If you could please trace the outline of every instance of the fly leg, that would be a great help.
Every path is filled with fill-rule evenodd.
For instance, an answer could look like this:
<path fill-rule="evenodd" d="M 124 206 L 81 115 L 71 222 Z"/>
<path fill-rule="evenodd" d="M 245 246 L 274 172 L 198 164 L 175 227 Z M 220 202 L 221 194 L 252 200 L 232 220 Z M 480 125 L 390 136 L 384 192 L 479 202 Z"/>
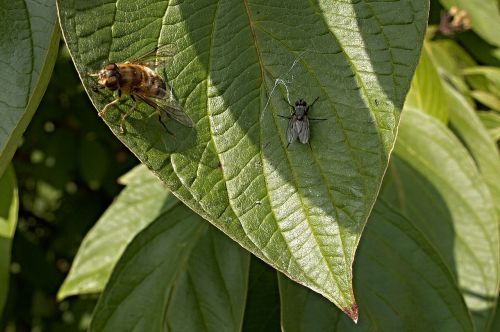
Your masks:
<path fill-rule="evenodd" d="M 328 120 L 325 118 L 314 118 L 308 117 L 309 120 L 318 121 Z M 313 102 L 312 104 L 307 107 L 307 111 L 306 112 L 310 111 L 309 110 L 319 98 L 318 96 Z"/>
<path fill-rule="evenodd" d="M 104 113 L 112 106 L 116 104 L 121 100 L 121 96 L 122 96 L 121 90 L 118 90 L 118 98 L 111 102 L 106 105 L 105 106 L 102 110 L 98 112 L 99 117 L 103 117 Z"/>
<path fill-rule="evenodd" d="M 315 102 L 319 99 L 319 95 L 308 107 L 309 108 L 313 106 Z"/>
<path fill-rule="evenodd" d="M 131 95 L 131 99 L 135 102 L 134 103 L 133 107 L 128 110 L 127 112 L 122 115 L 120 125 L 120 133 L 123 134 L 125 133 L 124 123 L 126 119 L 136 108 L 138 103 L 134 96 L 135 95 Z"/>

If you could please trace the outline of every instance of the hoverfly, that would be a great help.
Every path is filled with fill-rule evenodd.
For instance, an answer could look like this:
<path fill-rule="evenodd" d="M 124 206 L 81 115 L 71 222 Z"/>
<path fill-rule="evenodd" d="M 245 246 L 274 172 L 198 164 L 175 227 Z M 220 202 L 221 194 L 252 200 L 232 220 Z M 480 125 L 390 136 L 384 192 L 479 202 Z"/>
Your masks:
<path fill-rule="evenodd" d="M 178 103 L 174 101 L 172 97 L 167 97 L 166 83 L 163 79 L 154 69 L 156 63 L 161 63 L 162 59 L 173 55 L 169 45 L 165 45 L 143 55 L 136 59 L 122 63 L 110 63 L 106 65 L 96 74 L 89 75 L 98 77 L 98 84 L 91 90 L 105 89 L 118 92 L 118 97 L 114 100 L 108 103 L 99 113 L 100 118 L 114 105 L 121 101 L 122 93 L 129 95 L 134 102 L 133 107 L 123 114 L 120 123 L 120 130 L 122 134 L 125 132 L 124 123 L 126 119 L 138 106 L 138 99 L 155 109 L 158 114 L 160 122 L 170 134 L 161 117 L 162 113 L 175 120 L 185 126 L 189 127 L 193 127 L 194 123 Z"/>
<path fill-rule="evenodd" d="M 291 116 L 286 116 L 278 115 L 284 118 L 289 119 L 287 131 L 287 148 L 293 142 L 298 139 L 302 144 L 309 144 L 310 133 L 309 120 L 327 120 L 322 118 L 309 118 L 308 113 L 310 109 L 319 98 L 318 96 L 309 106 L 306 101 L 302 99 L 297 100 L 294 105 L 289 104 L 289 103 L 285 98 L 285 102 L 292 108 L 292 112 Z"/>

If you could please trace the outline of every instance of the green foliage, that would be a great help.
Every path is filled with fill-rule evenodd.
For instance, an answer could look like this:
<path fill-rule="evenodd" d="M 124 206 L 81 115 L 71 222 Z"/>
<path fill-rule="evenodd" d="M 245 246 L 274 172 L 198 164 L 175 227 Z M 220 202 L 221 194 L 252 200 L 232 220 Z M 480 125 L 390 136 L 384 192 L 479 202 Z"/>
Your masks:
<path fill-rule="evenodd" d="M 48 1 L 43 4 L 38 1 L 30 0 L 1 1 L 2 19 L 0 26 L 0 57 L 2 64 L 0 68 L 0 99 L 1 110 L 0 117 L 0 175 L 4 172 L 21 141 L 21 137 L 29 123 L 43 96 L 51 75 L 58 51 L 60 34 L 59 27 L 56 21 L 55 1 Z"/>
<path fill-rule="evenodd" d="M 499 54 L 497 0 L 441 0 L 442 6 L 464 8 L 472 20 L 472 31 L 457 34 L 453 40 L 428 30 L 421 54 L 429 3 L 422 1 L 301 2 L 188 0 L 183 2 L 119 1 L 115 2 L 58 0 L 60 22 L 67 48 L 62 48 L 49 88 L 14 159 L 20 198 L 11 168 L 0 181 L 0 309 L 7 298 L 0 329 L 23 330 L 25 326 L 42 331 L 309 331 L 384 330 L 494 331 L 498 329 L 500 180 Z M 5 168 L 41 98 L 51 74 L 59 37 L 55 5 L 13 1 L 0 7 L 9 14 L 0 24 L 7 66 L 0 68 L 4 79 L 0 99 L 8 107 L 1 109 L 0 172 Z M 95 73 L 107 62 L 124 62 L 165 43 L 175 52 L 166 65 L 156 68 L 196 126 L 192 129 L 168 120 L 169 135 L 146 104 L 140 103 L 125 123 L 125 134 L 118 133 L 122 114 L 133 106 L 129 97 L 110 109 L 101 121 L 85 98 L 86 91 L 98 111 L 115 98 L 110 90 L 95 91 Z M 310 122 L 310 146 L 294 143 L 287 147 L 288 105 L 301 97 L 310 103 L 318 97 L 308 116 L 327 120 Z M 120 141 L 144 163 L 121 177 L 122 193 L 115 179 L 136 163 Z M 436 1 L 431 8 L 430 23 L 438 22 L 441 8 Z"/>
<path fill-rule="evenodd" d="M 166 76 L 181 104 L 197 125 L 193 131 L 171 123 L 178 139 L 172 139 L 151 114 L 152 110 L 145 107 L 129 116 L 126 133 L 119 138 L 184 202 L 254 254 L 297 281 L 323 294 L 356 320 L 351 268 L 358 242 L 378 192 L 394 141 L 400 110 L 417 61 L 423 36 L 427 10 L 425 3 L 374 3 L 358 6 L 345 3 L 340 9 L 327 3 L 310 4 L 305 8 L 299 0 L 270 8 L 263 2 L 242 3 L 206 1 L 186 1 L 177 6 L 150 8 L 146 6 L 134 12 L 135 17 L 151 22 L 146 25 L 131 21 L 129 12 L 137 2 L 120 1 L 116 7 L 96 3 L 79 6 L 69 1 L 59 1 L 62 30 L 76 66 L 89 92 L 94 80 L 87 74 L 96 72 L 103 61 L 123 62 L 159 45 L 172 45 L 178 53 L 166 69 Z M 287 148 L 284 130 L 287 123 L 278 116 L 289 112 L 285 97 L 291 102 L 302 97 L 309 101 L 320 97 L 314 108 L 316 117 L 328 118 L 325 122 L 311 124 L 312 137 L 310 147 L 295 144 Z M 119 116 L 130 104 L 109 110 L 104 118 L 112 130 L 119 133 Z M 110 94 L 89 93 L 97 108 L 102 109 L 111 99 Z M 359 47 L 350 46 L 353 39 L 361 40 L 363 56 L 359 56 Z M 277 78 L 286 79 L 285 90 L 275 88 Z M 349 30 L 336 24 L 340 18 Z M 408 36 L 404 41 L 399 37 L 400 32 Z M 390 67 L 382 63 L 392 58 Z M 374 16 L 365 20 L 360 17 Z"/>
<path fill-rule="evenodd" d="M 426 239 L 424 235 L 407 220 L 379 199 L 369 220 L 355 265 L 355 283 L 359 292 L 360 316 L 359 326 L 353 325 L 324 299 L 285 278 L 280 278 L 280 290 L 282 294 L 282 321 L 285 331 L 372 331 L 376 330 L 387 331 L 399 331 L 407 329 L 415 331 L 425 331 L 437 326 L 440 331 L 471 331 L 473 327 L 460 293 L 454 284 L 453 277 L 436 250 Z"/>
<path fill-rule="evenodd" d="M 443 91 L 442 83 L 437 70 L 427 50 L 424 48 L 420 57 L 420 61 L 412 81 L 412 85 L 405 102 L 405 107 L 409 109 L 419 109 L 440 120 L 445 123 L 448 121 L 448 110 L 446 106 L 446 100 Z"/>
<path fill-rule="evenodd" d="M 116 263 L 129 243 L 139 232 L 162 214 L 170 210 L 176 202 L 168 199 L 171 195 L 157 179 L 151 176 L 149 170 L 142 168 L 138 168 L 123 177 L 122 183 L 127 184 L 125 188 L 88 234 L 81 244 L 82 249 L 74 260 L 72 268 L 60 289 L 58 295 L 61 299 L 74 294 L 98 293 L 102 291 Z"/>

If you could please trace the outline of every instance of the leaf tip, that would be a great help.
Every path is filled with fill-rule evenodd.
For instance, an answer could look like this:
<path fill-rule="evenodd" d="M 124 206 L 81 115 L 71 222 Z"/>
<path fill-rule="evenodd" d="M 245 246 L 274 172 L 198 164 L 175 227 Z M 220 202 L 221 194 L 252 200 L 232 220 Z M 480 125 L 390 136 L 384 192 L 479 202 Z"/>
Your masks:
<path fill-rule="evenodd" d="M 358 306 L 355 302 L 351 307 L 346 307 L 342 309 L 345 314 L 347 314 L 357 325 L 358 317 Z"/>

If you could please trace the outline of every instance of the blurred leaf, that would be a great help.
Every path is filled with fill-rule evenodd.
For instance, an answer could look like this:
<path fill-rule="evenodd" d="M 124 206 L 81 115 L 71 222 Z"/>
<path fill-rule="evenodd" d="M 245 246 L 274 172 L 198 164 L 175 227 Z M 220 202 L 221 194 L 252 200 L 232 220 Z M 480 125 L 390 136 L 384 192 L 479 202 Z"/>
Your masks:
<path fill-rule="evenodd" d="M 349 321 L 330 303 L 320 296 L 295 283 L 284 277 L 280 277 L 280 288 L 282 304 L 282 324 L 284 332 L 303 331 L 428 331 L 432 330 L 447 331 L 473 331 L 473 326 L 468 312 L 452 275 L 432 245 L 418 229 L 379 198 L 366 228 L 366 233 L 360 244 L 359 251 L 355 265 L 355 285 L 359 299 L 360 309 L 360 319 L 357 325 Z"/>
<path fill-rule="evenodd" d="M 439 0 L 447 10 L 454 6 L 466 11 L 471 19 L 472 29 L 479 35 L 489 43 L 493 45 L 500 46 L 500 36 L 497 31 L 500 31 L 500 13 L 497 6 L 497 0 Z"/>
<path fill-rule="evenodd" d="M 490 223 L 498 226 L 500 223 L 500 164 L 500 157 L 497 146 L 490 136 L 487 130 L 483 125 L 477 115 L 478 113 L 468 104 L 463 96 L 449 85 L 445 84 L 445 89 L 447 93 L 450 110 L 450 123 L 453 129 L 457 131 L 460 138 L 465 144 L 477 165 L 484 182 L 487 186 L 491 195 L 491 201 L 486 200 L 483 202 L 488 210 L 492 208 L 496 209 L 496 214 L 494 219 Z M 481 312 L 477 313 L 477 308 L 472 308 L 476 317 L 479 322 L 477 325 L 480 329 L 484 326 L 488 326 L 490 320 L 493 314 L 494 306 L 485 310 L 481 308 Z"/>
<path fill-rule="evenodd" d="M 280 330 L 280 302 L 278 286 L 277 271 L 254 256 L 252 256 L 250 266 L 248 288 L 245 310 L 244 322 L 242 331 L 249 332 L 257 331 L 262 332 L 274 332 Z"/>
<path fill-rule="evenodd" d="M 15 232 L 18 216 L 19 202 L 16 178 L 13 167 L 9 166 L 0 178 L 0 314 L 2 313 L 9 288 L 9 279 L 11 259 L 11 250 L 12 240 Z"/>
<path fill-rule="evenodd" d="M 167 285 L 167 293 L 173 292 L 167 304 L 166 320 L 163 331 L 226 331 L 230 332 L 242 330 L 243 321 L 247 296 L 250 259 L 250 254 L 236 243 L 214 227 L 210 226 L 204 235 L 199 237 L 198 241 L 190 254 L 188 248 L 177 248 L 177 252 L 162 251 L 160 255 L 167 261 L 172 261 L 175 255 L 182 256 L 185 249 L 189 255 L 187 266 L 177 266 L 176 281 Z M 197 226 L 206 227 L 206 223 L 198 216 L 182 205 L 183 210 L 187 211 L 188 215 L 181 223 L 186 224 L 196 221 Z M 157 285 L 153 285 L 145 294 L 157 292 Z M 158 222 L 166 222 L 173 217 L 166 216 Z M 158 247 L 165 248 L 165 244 L 157 242 Z M 134 271 L 129 271 L 134 275 Z M 197 240 L 193 237 L 193 241 Z"/>
<path fill-rule="evenodd" d="M 491 112 L 478 112 L 477 114 L 485 127 L 487 128 L 490 134 L 494 141 L 496 141 L 500 140 L 500 115 L 499 113 L 490 111 Z"/>
<path fill-rule="evenodd" d="M 469 309 L 476 313 L 475 321 L 480 331 L 487 323 L 496 301 L 499 279 L 498 264 L 499 254 L 498 221 L 491 194 L 485 181 L 468 152 L 445 126 L 423 113 L 407 110 L 403 115 L 395 151 L 396 156 L 386 178 L 391 181 L 384 186 L 383 196 L 398 206 L 405 215 L 426 237 L 437 250 L 450 270 L 454 273 Z"/>
<path fill-rule="evenodd" d="M 477 90 L 483 90 L 489 92 L 493 94 L 498 98 L 500 98 L 500 68 L 491 67 L 483 66 L 478 66 L 474 67 L 470 67 L 463 70 L 463 73 L 473 88 Z"/>
<path fill-rule="evenodd" d="M 472 97 L 482 104 L 489 108 L 498 112 L 500 112 L 500 98 L 497 97 L 493 94 L 485 91 L 475 90 L 470 93 Z"/>
<path fill-rule="evenodd" d="M 463 69 L 477 65 L 473 58 L 455 41 L 450 39 L 440 39 L 426 42 L 428 52 L 439 72 L 445 79 L 450 81 L 453 85 L 463 93 L 468 93 L 469 89 L 462 74 Z"/>
<path fill-rule="evenodd" d="M 429 5 L 428 1 L 380 2 L 358 3 L 321 1 L 317 4 L 298 1 L 275 2 L 270 8 L 268 1 L 225 2 L 189 0 L 174 4 L 126 0 L 113 2 L 59 0 L 58 5 L 63 33 L 74 62 L 96 107 L 101 109 L 112 100 L 111 92 L 93 93 L 90 88 L 97 82 L 87 74 L 97 72 L 105 61 L 124 62 L 160 45 L 172 45 L 178 53 L 164 70 L 177 98 L 196 125 L 195 129 L 185 128 L 172 120 L 168 125 L 176 135 L 174 140 L 151 115 L 154 110 L 143 105 L 126 120 L 127 135 L 117 135 L 148 168 L 152 169 L 186 204 L 256 255 L 301 283 L 323 294 L 355 319 L 351 269 L 357 244 L 378 192 L 394 142 L 400 111 L 417 62 L 426 25 Z M 287 122 L 277 115 L 288 115 L 289 107 L 282 98 L 289 95 L 291 103 L 301 97 L 310 103 L 319 96 L 310 116 L 329 119 L 312 125 L 311 147 L 295 143 L 287 149 L 286 134 Z M 129 101 L 109 110 L 105 117 L 106 124 L 117 134 L 121 115 L 133 104 Z"/>
<path fill-rule="evenodd" d="M 282 331 L 286 332 L 301 331 L 335 331 L 339 329 L 336 327 L 342 316 L 340 311 L 325 298 L 294 282 L 282 274 L 278 274 L 281 305 L 281 321 Z M 367 308 L 365 304 L 361 304 L 360 316 L 360 325 L 366 319 L 363 315 L 363 311 Z M 360 277 L 356 273 L 354 284 L 358 287 L 357 279 Z M 366 234 L 361 242 L 360 249 L 366 240 Z M 362 298 L 363 294 L 360 294 L 358 288 L 358 297 Z M 361 254 L 358 251 L 358 260 Z M 351 326 L 348 322 L 347 326 Z"/>
<path fill-rule="evenodd" d="M 448 85 L 444 85 L 447 95 L 448 104 L 450 108 L 450 118 L 451 126 L 458 131 L 460 137 L 465 144 L 477 164 L 483 178 L 491 193 L 493 201 L 492 202 L 497 211 L 497 219 L 500 214 L 500 204 L 494 204 L 500 202 L 500 156 L 497 147 L 478 117 L 478 112 L 471 108 L 462 95 Z"/>
<path fill-rule="evenodd" d="M 118 263 L 96 307 L 90 331 L 241 331 L 247 289 L 249 258 L 249 254 L 219 231 L 203 222 L 201 218 L 171 196 L 177 203 L 169 212 L 161 216 L 133 240 Z"/>
<path fill-rule="evenodd" d="M 55 1 L 14 0 L 10 1 L 2 1 L 1 9 L 0 34 L 0 57 L 2 64 L 0 68 L 0 103 L 2 110 L 0 114 L 0 175 L 4 172 L 20 142 L 22 136 L 41 100 L 49 81 L 58 51 L 60 34 L 56 14 Z"/>
<path fill-rule="evenodd" d="M 127 186 L 103 215 L 84 239 L 76 256 L 70 271 L 58 293 L 58 298 L 62 299 L 70 295 L 101 292 L 108 280 L 112 270 L 128 244 L 137 234 L 160 215 L 168 211 L 175 205 L 175 201 L 168 199 L 171 195 L 151 172 L 141 165 L 130 172 L 134 175 Z"/>
<path fill-rule="evenodd" d="M 448 119 L 448 111 L 444 93 L 440 77 L 431 57 L 430 57 L 426 47 L 424 46 L 415 75 L 413 78 L 410 90 L 405 101 L 405 107 L 421 110 L 438 119 L 444 123 L 447 123 Z"/>

